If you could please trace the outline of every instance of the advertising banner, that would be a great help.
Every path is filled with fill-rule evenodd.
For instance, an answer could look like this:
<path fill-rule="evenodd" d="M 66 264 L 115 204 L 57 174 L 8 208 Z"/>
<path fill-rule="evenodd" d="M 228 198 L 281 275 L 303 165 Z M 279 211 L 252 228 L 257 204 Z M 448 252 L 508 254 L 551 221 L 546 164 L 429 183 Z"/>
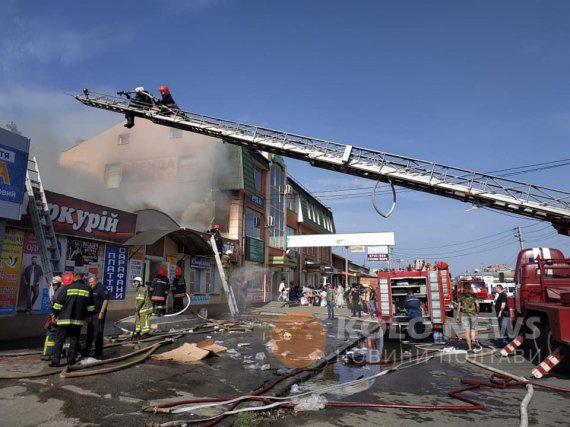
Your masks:
<path fill-rule="evenodd" d="M 106 245 L 104 260 L 104 271 L 102 283 L 106 286 L 109 292 L 109 300 L 124 300 L 125 298 L 127 276 L 129 248 L 128 247 L 109 244 Z"/>
<path fill-rule="evenodd" d="M 29 139 L 4 129 L 0 128 L 0 218 L 20 220 L 22 215 L 25 210 L 24 202 L 25 182 L 28 163 Z"/>
<path fill-rule="evenodd" d="M 22 254 L 24 239 L 24 231 L 7 228 L 4 237 L 0 266 L 0 315 L 8 315 L 15 314 L 17 306 L 18 290 L 20 281 L 21 263 Z"/>
<path fill-rule="evenodd" d="M 129 281 L 127 284 L 127 291 L 135 291 L 134 282 L 134 278 L 139 277 L 143 278 L 144 264 L 144 250 L 139 250 L 132 254 L 131 258 L 129 262 Z"/>
<path fill-rule="evenodd" d="M 18 302 L 18 311 L 26 311 L 30 310 L 35 311 L 49 312 L 50 303 L 49 294 L 49 285 L 43 271 L 39 246 L 37 239 L 32 231 L 25 231 L 22 259 L 22 269 Z"/>
<path fill-rule="evenodd" d="M 367 260 L 370 261 L 387 261 L 388 259 L 388 254 L 389 250 L 388 246 L 370 246 L 369 248 L 368 246 L 368 251 Z"/>
<path fill-rule="evenodd" d="M 68 272 L 99 275 L 101 269 L 102 253 L 104 245 L 97 242 L 78 239 L 68 238 L 66 252 L 65 271 Z"/>

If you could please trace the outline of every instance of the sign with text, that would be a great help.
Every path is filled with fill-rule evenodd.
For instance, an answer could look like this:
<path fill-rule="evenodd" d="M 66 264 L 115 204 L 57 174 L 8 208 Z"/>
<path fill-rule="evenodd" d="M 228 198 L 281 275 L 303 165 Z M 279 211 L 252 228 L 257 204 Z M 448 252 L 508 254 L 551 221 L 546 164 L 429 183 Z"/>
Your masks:
<path fill-rule="evenodd" d="M 125 296 L 127 276 L 128 257 L 129 251 L 127 247 L 115 245 L 107 244 L 105 249 L 104 264 L 103 285 L 109 290 L 109 300 L 124 300 Z"/>
<path fill-rule="evenodd" d="M 364 253 L 365 251 L 365 246 L 360 245 L 351 246 L 351 248 L 350 249 L 352 253 Z"/>
<path fill-rule="evenodd" d="M 0 128 L 0 218 L 19 220 L 25 210 L 24 202 L 25 182 L 28 163 L 29 139 L 4 129 Z"/>
<path fill-rule="evenodd" d="M 18 289 L 20 282 L 21 263 L 24 240 L 24 231 L 7 228 L 5 232 L 1 257 L 0 272 L 0 315 L 4 315 L 15 314 L 18 297 Z"/>
<path fill-rule="evenodd" d="M 211 267 L 211 263 L 209 258 L 195 256 L 191 258 L 190 262 L 190 266 L 191 268 L 202 269 L 210 269 Z"/>
<path fill-rule="evenodd" d="M 395 239 L 393 231 L 383 233 L 365 233 L 343 234 L 328 234 L 306 235 L 293 235 L 287 236 L 287 248 L 302 247 L 325 247 L 354 246 L 361 245 L 365 246 L 376 245 L 395 245 Z"/>
<path fill-rule="evenodd" d="M 388 259 L 388 255 L 389 251 L 388 246 L 370 246 L 369 248 L 368 246 L 368 251 L 367 260 L 370 261 L 387 261 Z"/>

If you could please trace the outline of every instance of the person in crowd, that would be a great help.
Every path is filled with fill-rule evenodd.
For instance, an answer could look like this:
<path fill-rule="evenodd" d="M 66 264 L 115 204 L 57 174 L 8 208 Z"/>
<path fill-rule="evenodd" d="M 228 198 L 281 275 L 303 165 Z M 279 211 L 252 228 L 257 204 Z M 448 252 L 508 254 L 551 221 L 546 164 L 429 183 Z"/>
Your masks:
<path fill-rule="evenodd" d="M 46 322 L 44 326 L 46 330 L 46 336 L 42 353 L 41 360 L 47 361 L 51 360 L 53 348 L 55 344 L 55 340 L 57 331 L 57 326 L 55 322 L 54 317 L 52 313 L 48 314 Z M 52 279 L 50 297 L 50 310 L 52 310 L 54 301 L 59 289 L 61 288 L 62 280 L 61 276 L 54 276 Z M 70 284 L 72 280 L 72 276 L 69 283 Z"/>
<path fill-rule="evenodd" d="M 91 321 L 87 325 L 87 330 L 85 346 L 82 352 L 82 357 L 89 357 L 94 339 L 95 340 L 94 357 L 97 359 L 103 359 L 103 347 L 104 325 L 109 302 L 109 290 L 102 284 L 101 284 L 97 275 L 91 275 L 88 279 L 88 284 L 92 291 L 94 300 L 95 310 L 91 317 Z"/>
<path fill-rule="evenodd" d="M 328 317 L 329 320 L 334 320 L 335 318 L 334 312 L 335 304 L 335 294 L 334 290 L 331 285 L 332 284 L 326 284 L 325 287 L 325 295 Z"/>
<path fill-rule="evenodd" d="M 133 338 L 138 338 L 142 336 L 148 336 L 150 332 L 150 325 L 152 309 L 152 303 L 150 298 L 150 294 L 147 288 L 143 285 L 143 281 L 141 277 L 135 277 L 133 281 L 135 286 L 136 293 L 135 300 L 135 306 L 136 310 L 135 315 L 135 325 Z"/>
<path fill-rule="evenodd" d="M 330 284 L 325 284 L 321 289 L 319 294 L 319 298 L 320 302 L 319 305 L 322 307 L 327 307 L 327 298 L 326 300 L 327 293 L 326 293 L 328 285 Z M 334 302 L 334 297 L 333 299 L 333 304 Z M 334 291 L 333 289 L 333 293 L 334 295 Z"/>
<path fill-rule="evenodd" d="M 167 270 L 162 267 L 157 270 L 156 276 L 151 285 L 149 290 L 151 294 L 151 299 L 153 306 L 153 313 L 159 317 L 163 316 L 166 312 L 166 299 L 169 292 L 170 285 L 169 280 L 167 277 Z"/>
<path fill-rule="evenodd" d="M 366 300 L 370 317 L 375 318 L 377 315 L 377 294 L 375 289 L 371 286 L 369 286 L 366 290 Z"/>
<path fill-rule="evenodd" d="M 459 321 L 461 318 L 462 326 L 466 333 L 466 339 L 468 347 L 468 353 L 474 353 L 474 347 L 481 349 L 476 339 L 476 329 L 478 325 L 479 303 L 476 298 L 475 294 L 470 292 L 471 286 L 469 283 L 463 284 L 463 290 L 458 299 L 458 303 L 456 320 Z"/>
<path fill-rule="evenodd" d="M 278 290 L 279 294 L 278 301 L 284 302 L 288 302 L 289 289 L 286 284 L 285 279 L 286 278 L 282 278 L 281 282 L 280 282 Z"/>
<path fill-rule="evenodd" d="M 172 284 L 173 308 L 173 312 L 177 313 L 183 310 L 184 306 L 184 299 L 186 296 L 186 285 L 182 269 L 179 267 L 175 267 L 175 277 Z"/>
<path fill-rule="evenodd" d="M 344 297 L 345 292 L 345 288 L 341 285 L 343 284 L 338 284 L 335 290 L 335 304 L 337 308 L 341 308 L 345 306 L 346 306 L 346 301 Z"/>
<path fill-rule="evenodd" d="M 359 288 L 355 282 L 350 289 L 349 294 L 349 300 L 353 318 L 357 315 L 360 317 L 362 316 L 361 299 L 361 294 Z"/>
<path fill-rule="evenodd" d="M 91 321 L 91 316 L 95 311 L 95 306 L 92 290 L 83 282 L 83 274 L 79 273 L 75 273 L 71 285 L 62 287 L 53 304 L 53 313 L 56 319 L 57 329 L 56 338 L 51 361 L 49 366 L 54 367 L 59 367 L 61 354 L 65 340 L 70 338 L 70 345 L 67 356 L 67 362 L 68 366 L 75 364 L 78 352 L 79 340 L 81 329 L 84 323 Z"/>
<path fill-rule="evenodd" d="M 31 256 L 31 264 L 27 266 L 24 270 L 23 276 L 24 286 L 26 298 L 26 312 L 31 313 L 33 307 L 39 295 L 39 283 L 44 275 L 42 267 L 37 263 L 37 256 Z"/>
<path fill-rule="evenodd" d="M 500 343 L 503 347 L 508 344 L 508 340 L 507 327 L 509 319 L 509 310 L 507 306 L 507 295 L 502 285 L 495 285 L 495 290 L 497 294 L 497 297 L 495 301 L 495 311 L 498 321 L 500 337 Z"/>
<path fill-rule="evenodd" d="M 409 321 L 409 325 L 413 325 L 413 336 L 408 329 L 408 334 L 411 336 L 412 340 L 416 340 L 420 337 L 423 332 L 423 327 L 421 302 L 413 292 L 412 290 L 408 290 L 406 299 L 404 305 L 407 315 Z"/>

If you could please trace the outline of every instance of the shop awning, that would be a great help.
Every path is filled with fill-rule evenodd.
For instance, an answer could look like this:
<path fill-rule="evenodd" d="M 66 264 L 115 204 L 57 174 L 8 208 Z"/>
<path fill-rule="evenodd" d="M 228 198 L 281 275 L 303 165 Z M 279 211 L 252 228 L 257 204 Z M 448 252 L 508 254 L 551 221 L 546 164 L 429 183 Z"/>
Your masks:
<path fill-rule="evenodd" d="M 202 255 L 209 256 L 214 255 L 208 241 L 209 235 L 205 233 L 200 233 L 189 229 L 181 228 L 166 230 L 152 230 L 142 231 L 124 243 L 127 246 L 137 246 L 152 245 L 162 238 L 167 237 L 174 241 L 181 249 L 181 252 L 191 255 Z"/>

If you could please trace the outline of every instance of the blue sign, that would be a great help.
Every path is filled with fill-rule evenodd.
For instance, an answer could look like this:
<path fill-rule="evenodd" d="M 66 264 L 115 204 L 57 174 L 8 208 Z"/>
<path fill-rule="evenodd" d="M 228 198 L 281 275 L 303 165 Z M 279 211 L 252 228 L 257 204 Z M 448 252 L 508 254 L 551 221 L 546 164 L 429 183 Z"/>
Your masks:
<path fill-rule="evenodd" d="M 191 303 L 205 303 L 209 302 L 209 295 L 191 295 L 190 298 Z"/>
<path fill-rule="evenodd" d="M 246 195 L 246 200 L 251 203 L 263 209 L 265 208 L 265 198 L 261 196 L 255 195 Z"/>
<path fill-rule="evenodd" d="M 2 144 L 0 144 L 0 200 L 19 204 L 23 203 L 23 199 L 25 188 L 25 180 L 27 168 L 28 157 L 28 153 Z"/>
<path fill-rule="evenodd" d="M 129 250 L 127 247 L 115 245 L 107 244 L 105 251 L 104 264 L 103 285 L 109 290 L 109 300 L 124 300 L 125 298 L 126 286 L 128 277 L 127 275 Z"/>
<path fill-rule="evenodd" d="M 209 258 L 199 257 L 196 256 L 191 258 L 190 262 L 190 266 L 191 268 L 202 269 L 210 269 L 211 267 L 211 263 Z"/>

